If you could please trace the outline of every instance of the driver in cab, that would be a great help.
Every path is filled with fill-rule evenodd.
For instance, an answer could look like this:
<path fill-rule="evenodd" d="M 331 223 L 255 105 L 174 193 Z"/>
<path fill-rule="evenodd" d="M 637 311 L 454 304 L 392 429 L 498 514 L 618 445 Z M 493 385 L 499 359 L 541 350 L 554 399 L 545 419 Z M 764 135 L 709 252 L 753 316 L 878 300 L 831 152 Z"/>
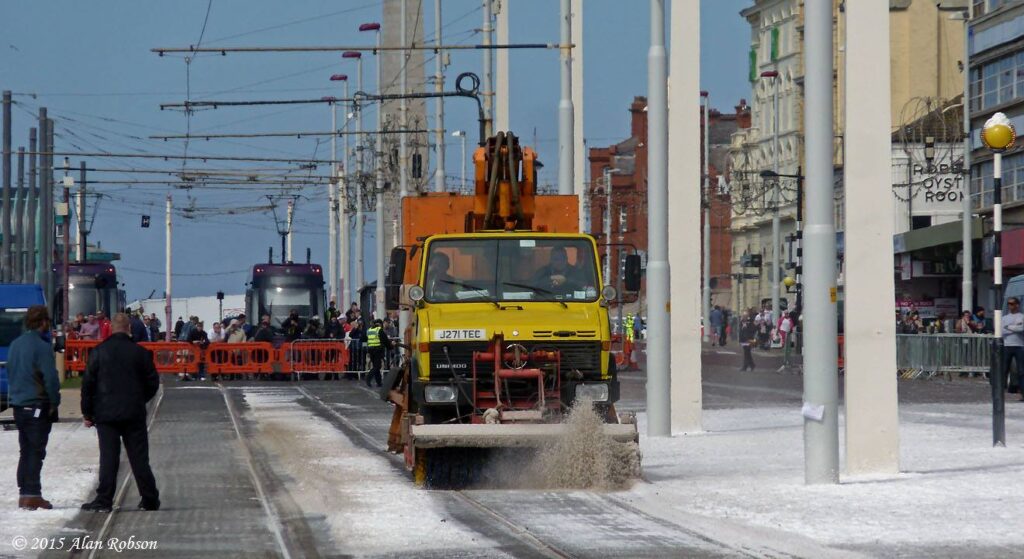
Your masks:
<path fill-rule="evenodd" d="M 458 282 L 449 274 L 450 262 L 448 255 L 442 252 L 435 252 L 431 257 L 428 266 L 426 281 L 426 294 L 429 299 L 433 301 L 449 301 L 455 299 L 455 287 Z"/>

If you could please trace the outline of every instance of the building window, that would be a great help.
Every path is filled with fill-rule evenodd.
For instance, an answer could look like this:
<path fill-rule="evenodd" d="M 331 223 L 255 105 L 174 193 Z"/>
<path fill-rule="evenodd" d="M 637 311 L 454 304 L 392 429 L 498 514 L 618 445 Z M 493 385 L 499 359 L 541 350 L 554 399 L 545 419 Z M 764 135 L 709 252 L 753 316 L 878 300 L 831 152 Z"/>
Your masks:
<path fill-rule="evenodd" d="M 1019 52 L 992 61 L 971 70 L 970 87 L 970 102 L 972 111 L 979 111 L 1007 103 L 1024 96 L 1024 52 Z"/>
<path fill-rule="evenodd" d="M 1003 158 L 1002 196 L 1002 203 L 1006 203 L 1024 200 L 1024 154 L 1014 154 Z M 972 207 L 976 209 L 991 207 L 994 199 L 993 193 L 994 181 L 992 160 L 972 166 L 971 177 Z"/>

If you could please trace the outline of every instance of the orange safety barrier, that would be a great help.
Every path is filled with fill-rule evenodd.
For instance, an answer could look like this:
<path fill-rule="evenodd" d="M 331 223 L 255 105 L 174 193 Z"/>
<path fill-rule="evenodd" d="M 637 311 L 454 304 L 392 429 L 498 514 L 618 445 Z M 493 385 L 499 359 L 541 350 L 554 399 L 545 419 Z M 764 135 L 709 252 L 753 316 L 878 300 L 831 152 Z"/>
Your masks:
<path fill-rule="evenodd" d="M 838 369 L 843 370 L 845 367 L 845 343 L 843 334 L 839 334 L 837 338 L 838 346 Z"/>
<path fill-rule="evenodd" d="M 158 373 L 163 374 L 173 374 L 186 373 L 193 374 L 198 372 L 202 356 L 201 348 L 194 344 L 183 342 L 141 342 L 139 345 L 152 352 L 154 364 Z"/>
<path fill-rule="evenodd" d="M 282 367 L 293 373 L 338 373 L 346 371 L 348 360 L 348 349 L 342 340 L 329 339 L 327 340 L 297 340 L 286 346 L 282 346 L 279 350 L 279 356 Z"/>
<path fill-rule="evenodd" d="M 278 353 L 269 342 L 249 342 L 227 343 L 211 343 L 205 351 L 203 360 L 206 365 L 206 372 L 211 375 L 222 374 L 232 374 L 255 373 L 261 374 L 283 372 L 289 372 L 282 367 Z"/>
<path fill-rule="evenodd" d="M 89 352 L 101 342 L 97 340 L 67 339 L 65 346 L 65 371 L 71 371 L 84 372 L 86 369 L 87 361 Z"/>

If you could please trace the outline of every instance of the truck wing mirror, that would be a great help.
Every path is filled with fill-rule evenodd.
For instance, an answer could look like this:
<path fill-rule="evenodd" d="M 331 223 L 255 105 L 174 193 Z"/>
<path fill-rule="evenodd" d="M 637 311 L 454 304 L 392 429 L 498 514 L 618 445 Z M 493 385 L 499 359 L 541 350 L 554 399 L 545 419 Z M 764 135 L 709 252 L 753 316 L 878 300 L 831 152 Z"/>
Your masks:
<path fill-rule="evenodd" d="M 406 248 L 396 247 L 391 250 L 389 265 L 385 281 L 385 306 L 386 310 L 397 310 L 399 307 L 401 288 L 404 279 L 407 254 Z"/>
<path fill-rule="evenodd" d="M 636 292 L 640 291 L 641 285 L 641 257 L 636 254 L 631 254 L 625 256 L 625 264 L 624 285 L 625 291 L 632 292 Z"/>

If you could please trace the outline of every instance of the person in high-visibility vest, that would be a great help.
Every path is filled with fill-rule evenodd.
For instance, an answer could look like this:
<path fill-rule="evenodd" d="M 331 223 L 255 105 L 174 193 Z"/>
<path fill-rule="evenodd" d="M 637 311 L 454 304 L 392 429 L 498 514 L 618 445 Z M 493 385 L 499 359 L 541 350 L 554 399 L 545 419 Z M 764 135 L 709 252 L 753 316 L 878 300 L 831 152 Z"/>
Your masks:
<path fill-rule="evenodd" d="M 383 321 L 380 319 L 375 319 L 372 327 L 367 330 L 367 346 L 369 351 L 372 367 L 366 379 L 367 386 L 371 386 L 375 380 L 377 387 L 382 387 L 382 380 L 381 371 L 382 363 L 386 350 L 390 348 L 391 342 L 383 328 Z"/>
<path fill-rule="evenodd" d="M 623 336 L 624 341 L 623 345 L 624 361 L 625 368 L 629 368 L 631 363 L 634 335 L 634 318 L 632 314 L 626 316 L 623 327 L 624 331 Z"/>

